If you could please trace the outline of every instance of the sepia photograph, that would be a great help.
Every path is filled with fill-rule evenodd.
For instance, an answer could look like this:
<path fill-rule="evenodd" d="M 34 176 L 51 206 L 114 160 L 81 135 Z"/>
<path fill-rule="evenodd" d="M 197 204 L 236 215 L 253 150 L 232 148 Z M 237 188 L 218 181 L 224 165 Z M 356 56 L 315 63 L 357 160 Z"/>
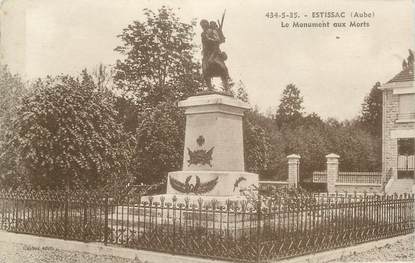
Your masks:
<path fill-rule="evenodd" d="M 239 262 L 254 263 L 415 262 L 415 89 L 414 66 L 415 36 L 415 0 L 199 0 L 0 0 L 0 263 L 32 263 L 53 262 L 76 263 L 180 263 Z"/>

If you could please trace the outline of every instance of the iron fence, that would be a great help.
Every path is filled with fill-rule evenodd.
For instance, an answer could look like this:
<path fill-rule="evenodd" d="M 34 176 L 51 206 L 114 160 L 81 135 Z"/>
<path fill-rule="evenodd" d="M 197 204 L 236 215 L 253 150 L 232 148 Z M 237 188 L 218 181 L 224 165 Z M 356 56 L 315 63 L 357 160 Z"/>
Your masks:
<path fill-rule="evenodd" d="M 187 198 L 180 201 L 174 196 L 170 201 L 158 196 L 148 197 L 135 194 L 119 198 L 111 198 L 102 193 L 90 192 L 70 192 L 36 191 L 26 192 L 0 191 L 0 229 L 17 232 L 58 238 L 100 242 L 133 248 L 187 255 L 245 262 L 261 262 L 311 253 L 412 232 L 414 228 L 414 195 L 389 196 L 381 195 L 326 195 L 293 197 L 287 198 L 280 197 L 260 198 L 255 201 L 215 201 L 205 202 L 201 199 Z"/>
<path fill-rule="evenodd" d="M 336 183 L 353 184 L 382 184 L 382 172 L 340 172 L 339 171 L 338 176 Z M 327 172 L 325 171 L 314 171 L 313 174 L 313 182 L 316 183 L 326 183 L 327 181 Z"/>
<path fill-rule="evenodd" d="M 327 181 L 327 172 L 325 171 L 314 171 L 313 174 L 313 182 L 316 183 L 326 183 Z"/>
<path fill-rule="evenodd" d="M 407 121 L 414 120 L 415 118 L 415 113 L 399 113 L 398 115 L 397 113 L 397 117 L 396 120 L 399 121 Z"/>
<path fill-rule="evenodd" d="M 259 191 L 261 192 L 265 192 L 265 193 L 274 191 L 275 190 L 288 187 L 288 182 L 286 181 L 259 181 Z"/>
<path fill-rule="evenodd" d="M 340 183 L 365 184 L 382 184 L 382 172 L 339 172 L 337 182 Z"/>

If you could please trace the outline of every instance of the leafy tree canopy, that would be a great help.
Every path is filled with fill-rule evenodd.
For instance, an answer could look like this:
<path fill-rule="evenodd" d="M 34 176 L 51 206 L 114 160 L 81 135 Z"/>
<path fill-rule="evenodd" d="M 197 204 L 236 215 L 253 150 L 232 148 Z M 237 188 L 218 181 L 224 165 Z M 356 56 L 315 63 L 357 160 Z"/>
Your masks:
<path fill-rule="evenodd" d="M 245 102 L 249 102 L 248 94 L 245 88 L 245 86 L 242 81 L 239 81 L 239 83 L 236 93 L 236 98 L 237 98 L 242 101 Z"/>
<path fill-rule="evenodd" d="M 11 115 L 15 112 L 16 108 L 19 104 L 21 98 L 26 92 L 25 86 L 19 76 L 13 74 L 9 71 L 7 66 L 0 64 L 0 89 L 2 93 L 2 96 L 0 96 L 0 117 L 1 125 L 7 124 L 10 120 Z"/>
<path fill-rule="evenodd" d="M 184 129 L 184 114 L 177 106 L 177 101 L 196 94 L 202 88 L 201 65 L 194 60 L 195 45 L 193 41 L 195 21 L 189 24 L 181 21 L 170 8 L 162 7 L 156 12 L 144 8 L 145 19 L 141 21 L 135 21 L 122 31 L 119 36 L 123 44 L 115 49 L 123 55 L 124 59 L 116 62 L 114 79 L 116 86 L 122 91 L 123 97 L 118 100 L 117 107 L 126 129 L 135 133 L 137 141 L 134 157 L 135 167 L 135 173 L 138 182 L 152 183 L 162 180 L 169 171 L 180 169 L 182 164 Z"/>
<path fill-rule="evenodd" d="M 303 112 L 304 108 L 302 104 L 303 104 L 303 98 L 300 94 L 300 90 L 293 84 L 287 85 L 282 94 L 282 97 L 275 116 L 277 125 L 281 128 L 284 124 L 288 124 L 294 121 L 303 116 Z"/>
<path fill-rule="evenodd" d="M 129 175 L 129 164 L 131 138 L 123 130 L 123 126 L 116 121 L 117 114 L 114 109 L 113 100 L 108 94 L 99 92 L 91 76 L 84 70 L 79 80 L 68 76 L 50 77 L 35 82 L 30 93 L 23 100 L 13 124 L 13 132 L 10 136 L 9 149 L 18 149 L 18 164 L 25 168 L 24 178 L 30 185 L 45 187 L 61 187 L 65 185 L 85 187 L 102 186 L 116 180 L 119 184 L 121 179 Z"/>
<path fill-rule="evenodd" d="M 190 95 L 194 95 L 201 87 L 202 80 L 200 72 L 200 64 L 194 61 L 194 55 L 195 47 L 193 43 L 195 20 L 190 24 L 181 22 L 171 9 L 164 6 L 156 13 L 148 9 L 144 9 L 145 21 L 135 21 L 122 31 L 120 35 L 123 45 L 114 49 L 126 57 L 125 59 L 117 61 L 116 67 L 116 71 L 114 79 L 117 86 L 126 93 L 133 95 L 138 107 L 143 110 L 149 107 L 156 106 L 159 102 L 174 101 L 182 99 Z"/>
<path fill-rule="evenodd" d="M 139 114 L 139 125 L 136 131 L 137 144 L 136 155 L 137 174 L 138 180 L 147 184 L 156 183 L 167 179 L 167 173 L 173 171 L 181 169 L 183 158 L 185 119 L 184 112 L 178 109 L 176 105 L 166 102 L 158 105 Z"/>
<path fill-rule="evenodd" d="M 383 101 L 382 94 L 382 90 L 379 89 L 380 85 L 380 82 L 376 82 L 370 92 L 368 96 L 366 96 L 362 105 L 361 113 L 359 117 L 360 123 L 369 131 L 373 134 L 377 136 L 381 137 L 382 133 L 382 99 Z"/>
<path fill-rule="evenodd" d="M 27 91 L 24 84 L 19 76 L 11 73 L 6 65 L 0 65 L 0 87 L 1 93 L 0 100 L 0 160 L 2 160 L 0 167 L 0 185 L 8 185 L 12 179 L 15 172 L 18 168 L 16 164 L 16 151 L 6 151 L 7 145 L 7 137 L 11 132 L 11 123 L 16 117 L 17 109 L 20 104 L 22 98 Z"/>
<path fill-rule="evenodd" d="M 267 134 L 267 130 L 258 123 L 260 118 L 259 117 L 260 114 L 256 111 L 249 110 L 246 114 L 243 123 L 244 145 L 244 150 L 246 170 L 251 172 L 260 173 L 266 170 L 269 163 L 269 156 L 271 152 L 270 146 L 271 147 L 269 139 L 271 137 Z"/>

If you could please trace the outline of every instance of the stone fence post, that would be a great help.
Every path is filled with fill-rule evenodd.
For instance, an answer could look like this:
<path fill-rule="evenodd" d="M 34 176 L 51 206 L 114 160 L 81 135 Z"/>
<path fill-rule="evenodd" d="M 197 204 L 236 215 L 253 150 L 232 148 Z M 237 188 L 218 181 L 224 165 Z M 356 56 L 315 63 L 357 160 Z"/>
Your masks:
<path fill-rule="evenodd" d="M 336 184 L 338 176 L 339 170 L 338 172 L 339 158 L 340 156 L 336 154 L 332 153 L 327 155 L 326 154 L 327 166 L 327 170 L 326 168 L 327 174 L 327 192 L 330 193 L 334 193 L 336 190 Z"/>
<path fill-rule="evenodd" d="M 287 156 L 288 162 L 288 183 L 289 187 L 297 187 L 298 185 L 299 177 L 299 173 L 300 155 L 292 154 Z"/>

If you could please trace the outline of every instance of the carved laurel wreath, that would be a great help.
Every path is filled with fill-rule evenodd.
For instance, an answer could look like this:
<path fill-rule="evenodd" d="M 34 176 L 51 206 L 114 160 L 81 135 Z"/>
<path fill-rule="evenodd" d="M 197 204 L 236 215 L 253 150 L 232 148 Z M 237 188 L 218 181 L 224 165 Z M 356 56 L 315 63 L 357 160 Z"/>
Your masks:
<path fill-rule="evenodd" d="M 211 149 L 207 151 L 202 149 L 200 150 L 191 151 L 189 148 L 187 148 L 189 156 L 188 165 L 189 166 L 193 164 L 196 165 L 200 164 L 202 165 L 206 165 L 206 164 L 212 167 L 211 160 L 212 162 L 212 155 L 214 147 L 211 148 Z"/>
<path fill-rule="evenodd" d="M 207 182 L 203 183 L 201 183 L 199 176 L 196 176 L 196 182 L 193 186 L 190 182 L 192 175 L 191 175 L 186 178 L 186 179 L 184 183 L 183 183 L 179 181 L 180 180 L 174 179 L 171 175 L 169 179 L 171 187 L 174 189 L 179 192 L 188 194 L 190 193 L 199 194 L 203 194 L 212 191 L 216 185 L 218 181 L 218 177 Z"/>
<path fill-rule="evenodd" d="M 193 151 L 188 148 L 187 147 L 189 157 L 188 164 L 188 166 L 193 165 L 191 164 L 198 165 L 209 165 L 211 168 L 212 166 L 211 162 L 213 158 L 212 157 L 214 147 L 211 148 L 211 149 L 207 151 L 203 149 L 195 150 Z M 201 134 L 196 140 L 196 141 L 200 148 L 205 143 L 205 139 Z"/>

